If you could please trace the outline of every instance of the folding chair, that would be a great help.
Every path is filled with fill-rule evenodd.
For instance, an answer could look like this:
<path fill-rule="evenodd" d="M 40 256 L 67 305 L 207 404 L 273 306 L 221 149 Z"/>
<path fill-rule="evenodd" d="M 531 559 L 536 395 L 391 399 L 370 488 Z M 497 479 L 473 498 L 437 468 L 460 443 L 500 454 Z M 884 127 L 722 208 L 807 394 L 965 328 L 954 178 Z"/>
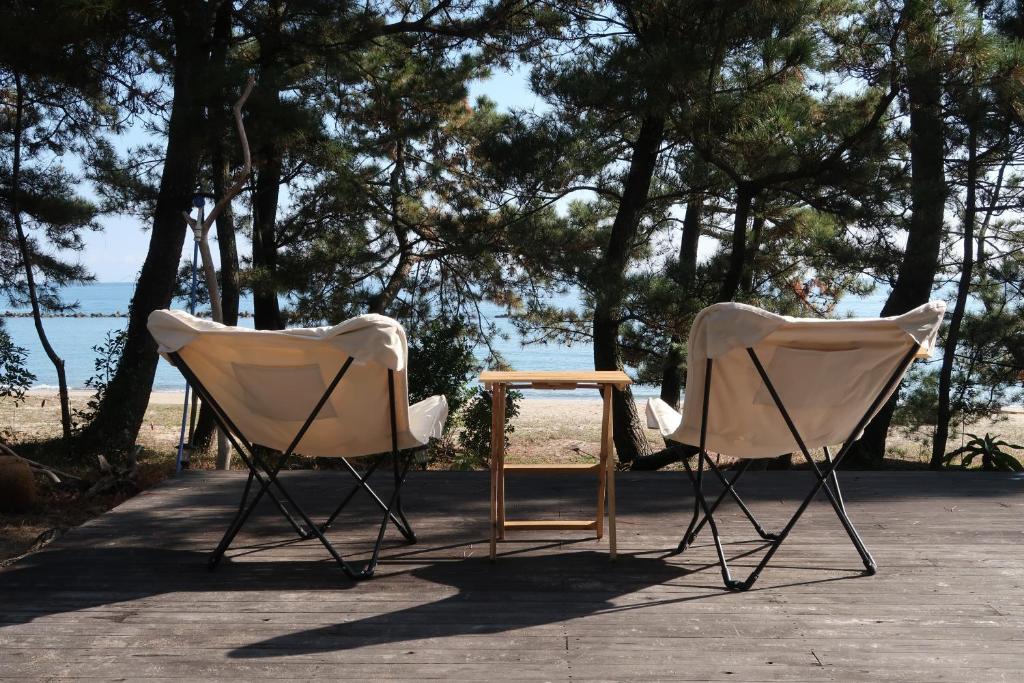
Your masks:
<path fill-rule="evenodd" d="M 659 430 L 666 442 L 695 447 L 696 467 L 683 460 L 695 493 L 693 516 L 676 552 L 684 552 L 705 525 L 710 526 L 726 588 L 744 591 L 752 586 L 814 498 L 823 490 L 870 575 L 878 568 L 848 516 L 838 483 L 837 469 L 870 420 L 894 392 L 914 359 L 929 357 L 945 312 L 944 302 L 932 302 L 891 318 L 830 320 L 784 317 L 744 304 L 724 303 L 711 306 L 697 314 L 690 333 L 688 359 L 690 370 L 682 416 L 660 399 L 651 399 L 647 406 L 648 427 Z M 733 488 L 752 460 L 800 451 L 815 477 L 814 485 L 780 533 L 769 533 L 757 520 Z M 732 578 L 714 514 L 727 497 L 734 500 L 768 546 L 765 554 L 746 580 Z M 728 479 L 707 453 L 712 452 L 744 460 Z M 725 487 L 712 503 L 705 497 L 702 485 L 706 467 Z M 823 448 L 824 468 L 815 463 L 810 451 Z M 828 446 L 842 444 L 834 458 Z"/>
<path fill-rule="evenodd" d="M 400 491 L 416 451 L 441 435 L 448 409 L 444 396 L 435 396 L 409 406 L 406 376 L 407 344 L 404 330 L 395 320 L 379 315 L 358 316 L 333 327 L 268 331 L 225 326 L 178 311 L 162 310 L 151 313 L 147 325 L 164 358 L 177 367 L 202 401 L 208 405 L 218 426 L 226 433 L 249 473 L 237 511 L 208 562 L 212 570 L 219 562 L 263 496 L 268 496 L 301 539 L 316 538 L 351 579 L 362 579 L 373 575 L 388 524 L 393 524 L 409 543 L 417 539 L 402 509 Z M 292 457 L 296 455 L 339 458 L 357 482 L 323 524 L 315 524 L 280 480 L 279 473 Z M 324 534 L 343 509 L 362 490 L 384 513 L 370 560 L 359 568 L 347 562 Z M 392 460 L 394 487 L 386 502 L 367 483 L 382 459 L 377 459 L 360 475 L 348 458 L 390 454 Z"/>

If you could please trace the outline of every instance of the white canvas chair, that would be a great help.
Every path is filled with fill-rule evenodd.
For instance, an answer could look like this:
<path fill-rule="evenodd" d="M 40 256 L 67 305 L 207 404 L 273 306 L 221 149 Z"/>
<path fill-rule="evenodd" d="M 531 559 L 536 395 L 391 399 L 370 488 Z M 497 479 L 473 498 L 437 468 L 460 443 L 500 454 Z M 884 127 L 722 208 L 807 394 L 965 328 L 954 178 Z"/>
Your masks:
<path fill-rule="evenodd" d="M 738 303 L 720 303 L 702 310 L 693 321 L 688 346 L 689 375 L 682 415 L 659 399 L 651 399 L 647 406 L 648 427 L 659 430 L 666 441 L 697 447 L 697 467 L 683 460 L 695 491 L 695 512 L 676 552 L 686 550 L 706 523 L 711 527 L 725 585 L 737 591 L 751 587 L 812 500 L 823 489 L 870 575 L 877 567 L 847 515 L 835 471 L 867 424 L 894 392 L 913 360 L 929 356 L 945 312 L 944 302 L 931 302 L 895 318 L 830 320 L 791 318 Z M 733 487 L 752 459 L 768 458 L 799 451 L 809 464 L 817 481 L 782 531 L 772 535 L 759 524 Z M 730 495 L 769 545 L 765 555 L 746 580 L 733 580 L 723 550 L 713 512 Z M 745 460 L 729 481 L 708 456 L 709 451 Z M 702 489 L 705 464 L 725 487 L 714 503 L 709 504 Z M 825 465 L 823 470 L 814 461 L 810 451 L 823 448 Z M 828 446 L 843 444 L 833 458 Z"/>
<path fill-rule="evenodd" d="M 448 412 L 444 396 L 435 396 L 409 406 L 407 384 L 407 344 L 404 330 L 395 320 L 379 315 L 362 315 L 332 327 L 267 331 L 225 326 L 173 310 L 158 310 L 149 315 L 148 327 L 164 358 L 180 370 L 199 397 L 211 408 L 218 426 L 227 434 L 249 472 L 239 509 L 209 561 L 215 567 L 263 495 L 268 495 L 302 538 L 318 538 L 347 575 L 357 580 L 373 574 L 389 520 L 412 543 L 416 538 L 401 508 L 400 490 L 415 452 L 440 435 Z M 291 455 L 338 457 L 358 482 L 323 524 L 315 524 L 277 478 Z M 368 493 L 384 513 L 371 559 L 360 569 L 348 564 L 323 534 L 359 489 Z M 376 460 L 361 476 L 347 459 L 389 453 L 394 464 L 394 490 L 386 504 L 366 482 L 381 460 Z M 258 485 L 254 496 L 249 499 L 254 479 Z M 407 455 L 404 465 L 399 464 L 402 451 Z"/>

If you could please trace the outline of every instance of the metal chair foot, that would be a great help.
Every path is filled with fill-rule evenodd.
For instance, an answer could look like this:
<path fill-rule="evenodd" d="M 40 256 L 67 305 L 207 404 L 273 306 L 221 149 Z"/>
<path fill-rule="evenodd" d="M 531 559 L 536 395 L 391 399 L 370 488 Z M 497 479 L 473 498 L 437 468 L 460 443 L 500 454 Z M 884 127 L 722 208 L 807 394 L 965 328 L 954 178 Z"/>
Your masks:
<path fill-rule="evenodd" d="M 743 592 L 749 589 L 753 583 L 748 579 L 744 581 L 730 580 L 725 582 L 725 585 L 728 590 L 739 592 Z"/>
<path fill-rule="evenodd" d="M 695 540 L 695 535 L 689 533 L 685 534 L 675 550 L 670 552 L 669 555 L 672 556 L 677 555 L 682 553 L 692 545 Z"/>
<path fill-rule="evenodd" d="M 368 564 L 358 571 L 352 572 L 351 570 L 346 572 L 352 580 L 357 581 L 365 580 L 373 577 L 376 568 L 376 564 Z"/>

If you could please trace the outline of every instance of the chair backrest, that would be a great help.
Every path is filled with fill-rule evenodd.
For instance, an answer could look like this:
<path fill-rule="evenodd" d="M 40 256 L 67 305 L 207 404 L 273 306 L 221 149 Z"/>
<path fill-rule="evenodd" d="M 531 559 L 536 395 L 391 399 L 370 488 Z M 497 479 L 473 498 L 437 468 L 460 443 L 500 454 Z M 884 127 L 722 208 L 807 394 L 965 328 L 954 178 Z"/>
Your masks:
<path fill-rule="evenodd" d="M 709 306 L 696 316 L 689 336 L 688 375 L 682 422 L 670 439 L 699 446 L 706 362 L 712 359 L 712 369 L 706 446 L 709 451 L 742 458 L 772 457 L 800 450 L 747 350 L 755 352 L 808 449 L 845 442 L 853 432 L 911 351 L 918 357 L 929 356 L 943 318 L 945 303 L 936 300 L 896 317 L 867 319 L 806 319 L 781 316 L 745 304 L 725 303 Z M 872 415 L 884 404 L 884 400 L 872 411 Z M 888 399 L 898 382 L 885 395 Z"/>
<path fill-rule="evenodd" d="M 148 327 L 163 356 L 174 364 L 169 354 L 175 353 L 249 442 L 285 451 L 349 357 L 355 359 L 294 451 L 303 455 L 352 457 L 391 451 L 391 433 L 388 370 L 394 371 L 395 416 L 400 449 L 423 445 L 409 432 L 409 411 L 406 369 L 407 347 L 405 332 L 397 321 L 380 315 L 362 315 L 332 327 L 270 331 L 225 326 L 175 310 L 158 310 L 149 315 Z"/>

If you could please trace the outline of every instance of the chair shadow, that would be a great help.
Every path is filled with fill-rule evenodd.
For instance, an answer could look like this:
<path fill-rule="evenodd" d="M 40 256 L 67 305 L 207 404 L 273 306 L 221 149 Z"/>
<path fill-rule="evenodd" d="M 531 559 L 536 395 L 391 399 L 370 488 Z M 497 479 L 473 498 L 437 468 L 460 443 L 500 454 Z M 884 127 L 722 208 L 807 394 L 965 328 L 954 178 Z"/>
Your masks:
<path fill-rule="evenodd" d="M 612 565 L 606 552 L 579 551 L 555 555 L 504 555 L 493 564 L 482 558 L 441 562 L 409 570 L 407 575 L 423 582 L 457 588 L 457 594 L 432 602 L 262 640 L 230 651 L 228 657 L 244 659 L 325 653 L 369 646 L 466 635 L 496 634 L 566 621 L 598 613 L 622 610 L 614 602 L 615 598 L 678 579 L 691 573 L 690 569 L 665 563 L 656 558 L 621 555 Z M 713 590 L 709 594 L 688 597 L 692 599 L 719 596 L 723 591 Z M 429 587 L 417 582 L 417 590 L 430 591 Z"/>
<path fill-rule="evenodd" d="M 668 562 L 657 556 L 662 552 L 623 554 L 613 564 L 605 551 L 563 549 L 563 553 L 549 554 L 547 546 L 529 544 L 529 548 L 502 556 L 493 564 L 484 557 L 434 561 L 408 550 L 386 560 L 387 573 L 369 582 L 356 583 L 345 578 L 331 559 L 260 561 L 258 552 L 239 562 L 229 557 L 216 572 L 206 569 L 207 553 L 146 547 L 82 547 L 44 550 L 0 573 L 0 630 L 54 614 L 93 609 L 168 594 L 250 591 L 284 592 L 355 591 L 349 606 L 359 599 L 362 585 L 389 582 L 388 593 L 411 595 L 408 602 L 429 598 L 432 591 L 448 597 L 354 619 L 340 600 L 338 622 L 259 640 L 226 652 L 229 658 L 240 659 L 304 655 L 467 635 L 499 634 L 564 622 L 597 614 L 627 613 L 634 610 L 729 596 L 718 584 L 684 579 L 700 572 L 717 572 L 717 564 Z M 622 601 L 618 598 L 669 583 L 673 590 L 636 601 Z M 802 581 L 792 586 L 849 579 L 853 575 Z M 118 620 L 125 615 L 96 613 L 91 618 Z M 369 600 L 379 599 L 380 593 L 372 589 L 362 594 Z M 735 561 L 748 554 L 750 548 L 729 554 Z M 692 589 L 681 595 L 671 594 L 677 589 Z M 451 549 L 456 546 L 432 547 L 428 550 Z"/>

